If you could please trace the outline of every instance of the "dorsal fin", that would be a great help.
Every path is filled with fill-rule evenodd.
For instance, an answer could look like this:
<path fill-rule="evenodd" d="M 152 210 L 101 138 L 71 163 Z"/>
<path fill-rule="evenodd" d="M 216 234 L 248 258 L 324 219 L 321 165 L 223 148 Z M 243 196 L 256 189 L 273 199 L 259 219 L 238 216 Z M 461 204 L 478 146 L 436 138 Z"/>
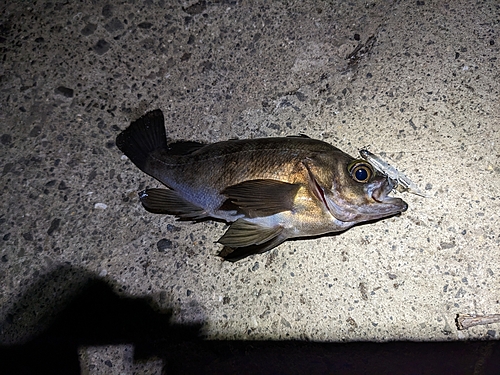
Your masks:
<path fill-rule="evenodd" d="M 168 144 L 168 153 L 172 155 L 187 155 L 192 153 L 205 146 L 207 144 L 199 143 L 201 142 L 189 141 L 179 141 L 172 143 Z"/>

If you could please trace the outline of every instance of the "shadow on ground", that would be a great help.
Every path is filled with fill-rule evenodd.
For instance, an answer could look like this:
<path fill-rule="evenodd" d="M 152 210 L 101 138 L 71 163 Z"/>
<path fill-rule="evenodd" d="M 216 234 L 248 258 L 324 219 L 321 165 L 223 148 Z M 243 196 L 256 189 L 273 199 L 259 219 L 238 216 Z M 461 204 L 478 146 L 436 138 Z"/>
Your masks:
<path fill-rule="evenodd" d="M 134 344 L 134 361 L 146 361 L 151 358 L 162 358 L 164 374 L 363 374 L 498 374 L 500 370 L 500 342 L 476 342 L 416 343 L 412 342 L 335 344 L 292 341 L 204 341 L 199 335 L 201 327 L 170 324 L 171 313 L 158 310 L 148 299 L 124 298 L 116 295 L 107 283 L 79 269 L 64 267 L 43 277 L 16 302 L 6 320 L 0 323 L 2 342 L 0 346 L 0 373 L 5 374 L 80 374 L 78 347 L 126 344 Z"/>

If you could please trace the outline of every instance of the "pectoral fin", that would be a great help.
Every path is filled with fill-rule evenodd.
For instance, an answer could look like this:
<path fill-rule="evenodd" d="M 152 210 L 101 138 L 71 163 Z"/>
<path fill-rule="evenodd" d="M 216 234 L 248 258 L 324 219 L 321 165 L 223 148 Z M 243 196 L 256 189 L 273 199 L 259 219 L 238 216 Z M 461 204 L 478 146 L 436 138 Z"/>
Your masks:
<path fill-rule="evenodd" d="M 294 198 L 301 185 L 287 183 L 282 181 L 263 179 L 256 179 L 243 182 L 226 188 L 222 193 L 227 196 L 229 201 L 237 206 L 250 218 L 269 216 L 281 212 L 293 209 Z"/>
<path fill-rule="evenodd" d="M 204 218 L 208 216 L 207 212 L 202 208 L 191 203 L 183 198 L 174 190 L 153 188 L 142 191 L 139 194 L 140 199 L 145 209 L 153 213 L 176 215 L 179 219 L 188 220 L 196 220 Z"/>
<path fill-rule="evenodd" d="M 262 253 L 271 249 L 283 242 L 287 239 L 283 234 L 283 227 L 279 226 L 269 228 L 263 227 L 257 224 L 249 222 L 243 219 L 239 219 L 233 223 L 223 236 L 217 241 L 225 246 L 219 255 L 225 259 L 233 262 L 252 254 Z"/>

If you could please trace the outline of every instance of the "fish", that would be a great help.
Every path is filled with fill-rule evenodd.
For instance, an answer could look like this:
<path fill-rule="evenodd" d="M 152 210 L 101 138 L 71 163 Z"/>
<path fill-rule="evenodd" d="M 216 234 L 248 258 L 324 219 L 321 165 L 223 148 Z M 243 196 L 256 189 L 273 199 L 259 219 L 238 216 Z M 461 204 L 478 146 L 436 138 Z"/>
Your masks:
<path fill-rule="evenodd" d="M 379 172 L 387 177 L 394 182 L 395 189 L 400 192 L 407 192 L 413 194 L 418 195 L 425 198 L 429 198 L 430 196 L 424 192 L 408 177 L 404 174 L 378 156 L 372 153 L 365 148 L 358 150 L 362 158 L 366 160 Z"/>
<path fill-rule="evenodd" d="M 197 222 L 209 219 L 227 222 L 230 226 L 218 241 L 223 247 L 219 254 L 224 260 L 233 262 L 254 254 L 265 253 L 289 239 L 303 238 L 344 231 L 359 223 L 381 219 L 407 211 L 408 205 L 401 199 L 387 195 L 394 189 L 394 181 L 381 174 L 366 160 L 354 158 L 328 143 L 301 135 L 297 136 L 248 139 L 233 139 L 208 144 L 195 141 L 168 141 L 163 113 L 160 109 L 156 109 L 135 120 L 116 137 L 116 145 L 139 169 L 162 183 L 167 188 L 148 188 L 139 192 L 139 199 L 145 209 L 151 213 L 174 215 L 177 219 Z"/>

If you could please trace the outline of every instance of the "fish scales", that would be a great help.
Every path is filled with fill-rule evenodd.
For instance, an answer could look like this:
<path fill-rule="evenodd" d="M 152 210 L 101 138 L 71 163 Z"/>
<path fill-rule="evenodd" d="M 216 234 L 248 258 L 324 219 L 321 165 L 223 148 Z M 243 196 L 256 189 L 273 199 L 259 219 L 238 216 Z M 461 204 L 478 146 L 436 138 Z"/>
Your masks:
<path fill-rule="evenodd" d="M 250 179 L 271 179 L 291 183 L 295 183 L 302 179 L 305 171 L 302 161 L 309 156 L 315 153 L 326 153 L 333 158 L 343 156 L 341 151 L 330 145 L 316 140 L 297 138 L 268 138 L 260 140 L 234 140 L 217 143 L 218 147 L 211 145 L 204 146 L 190 155 L 170 155 L 163 150 L 151 162 L 150 167 L 153 173 L 161 182 L 174 189 L 185 192 L 189 190 L 200 191 L 206 190 L 208 186 L 214 193 L 222 191 L 224 187 L 234 185 Z M 217 201 L 225 197 L 221 196 Z"/>

